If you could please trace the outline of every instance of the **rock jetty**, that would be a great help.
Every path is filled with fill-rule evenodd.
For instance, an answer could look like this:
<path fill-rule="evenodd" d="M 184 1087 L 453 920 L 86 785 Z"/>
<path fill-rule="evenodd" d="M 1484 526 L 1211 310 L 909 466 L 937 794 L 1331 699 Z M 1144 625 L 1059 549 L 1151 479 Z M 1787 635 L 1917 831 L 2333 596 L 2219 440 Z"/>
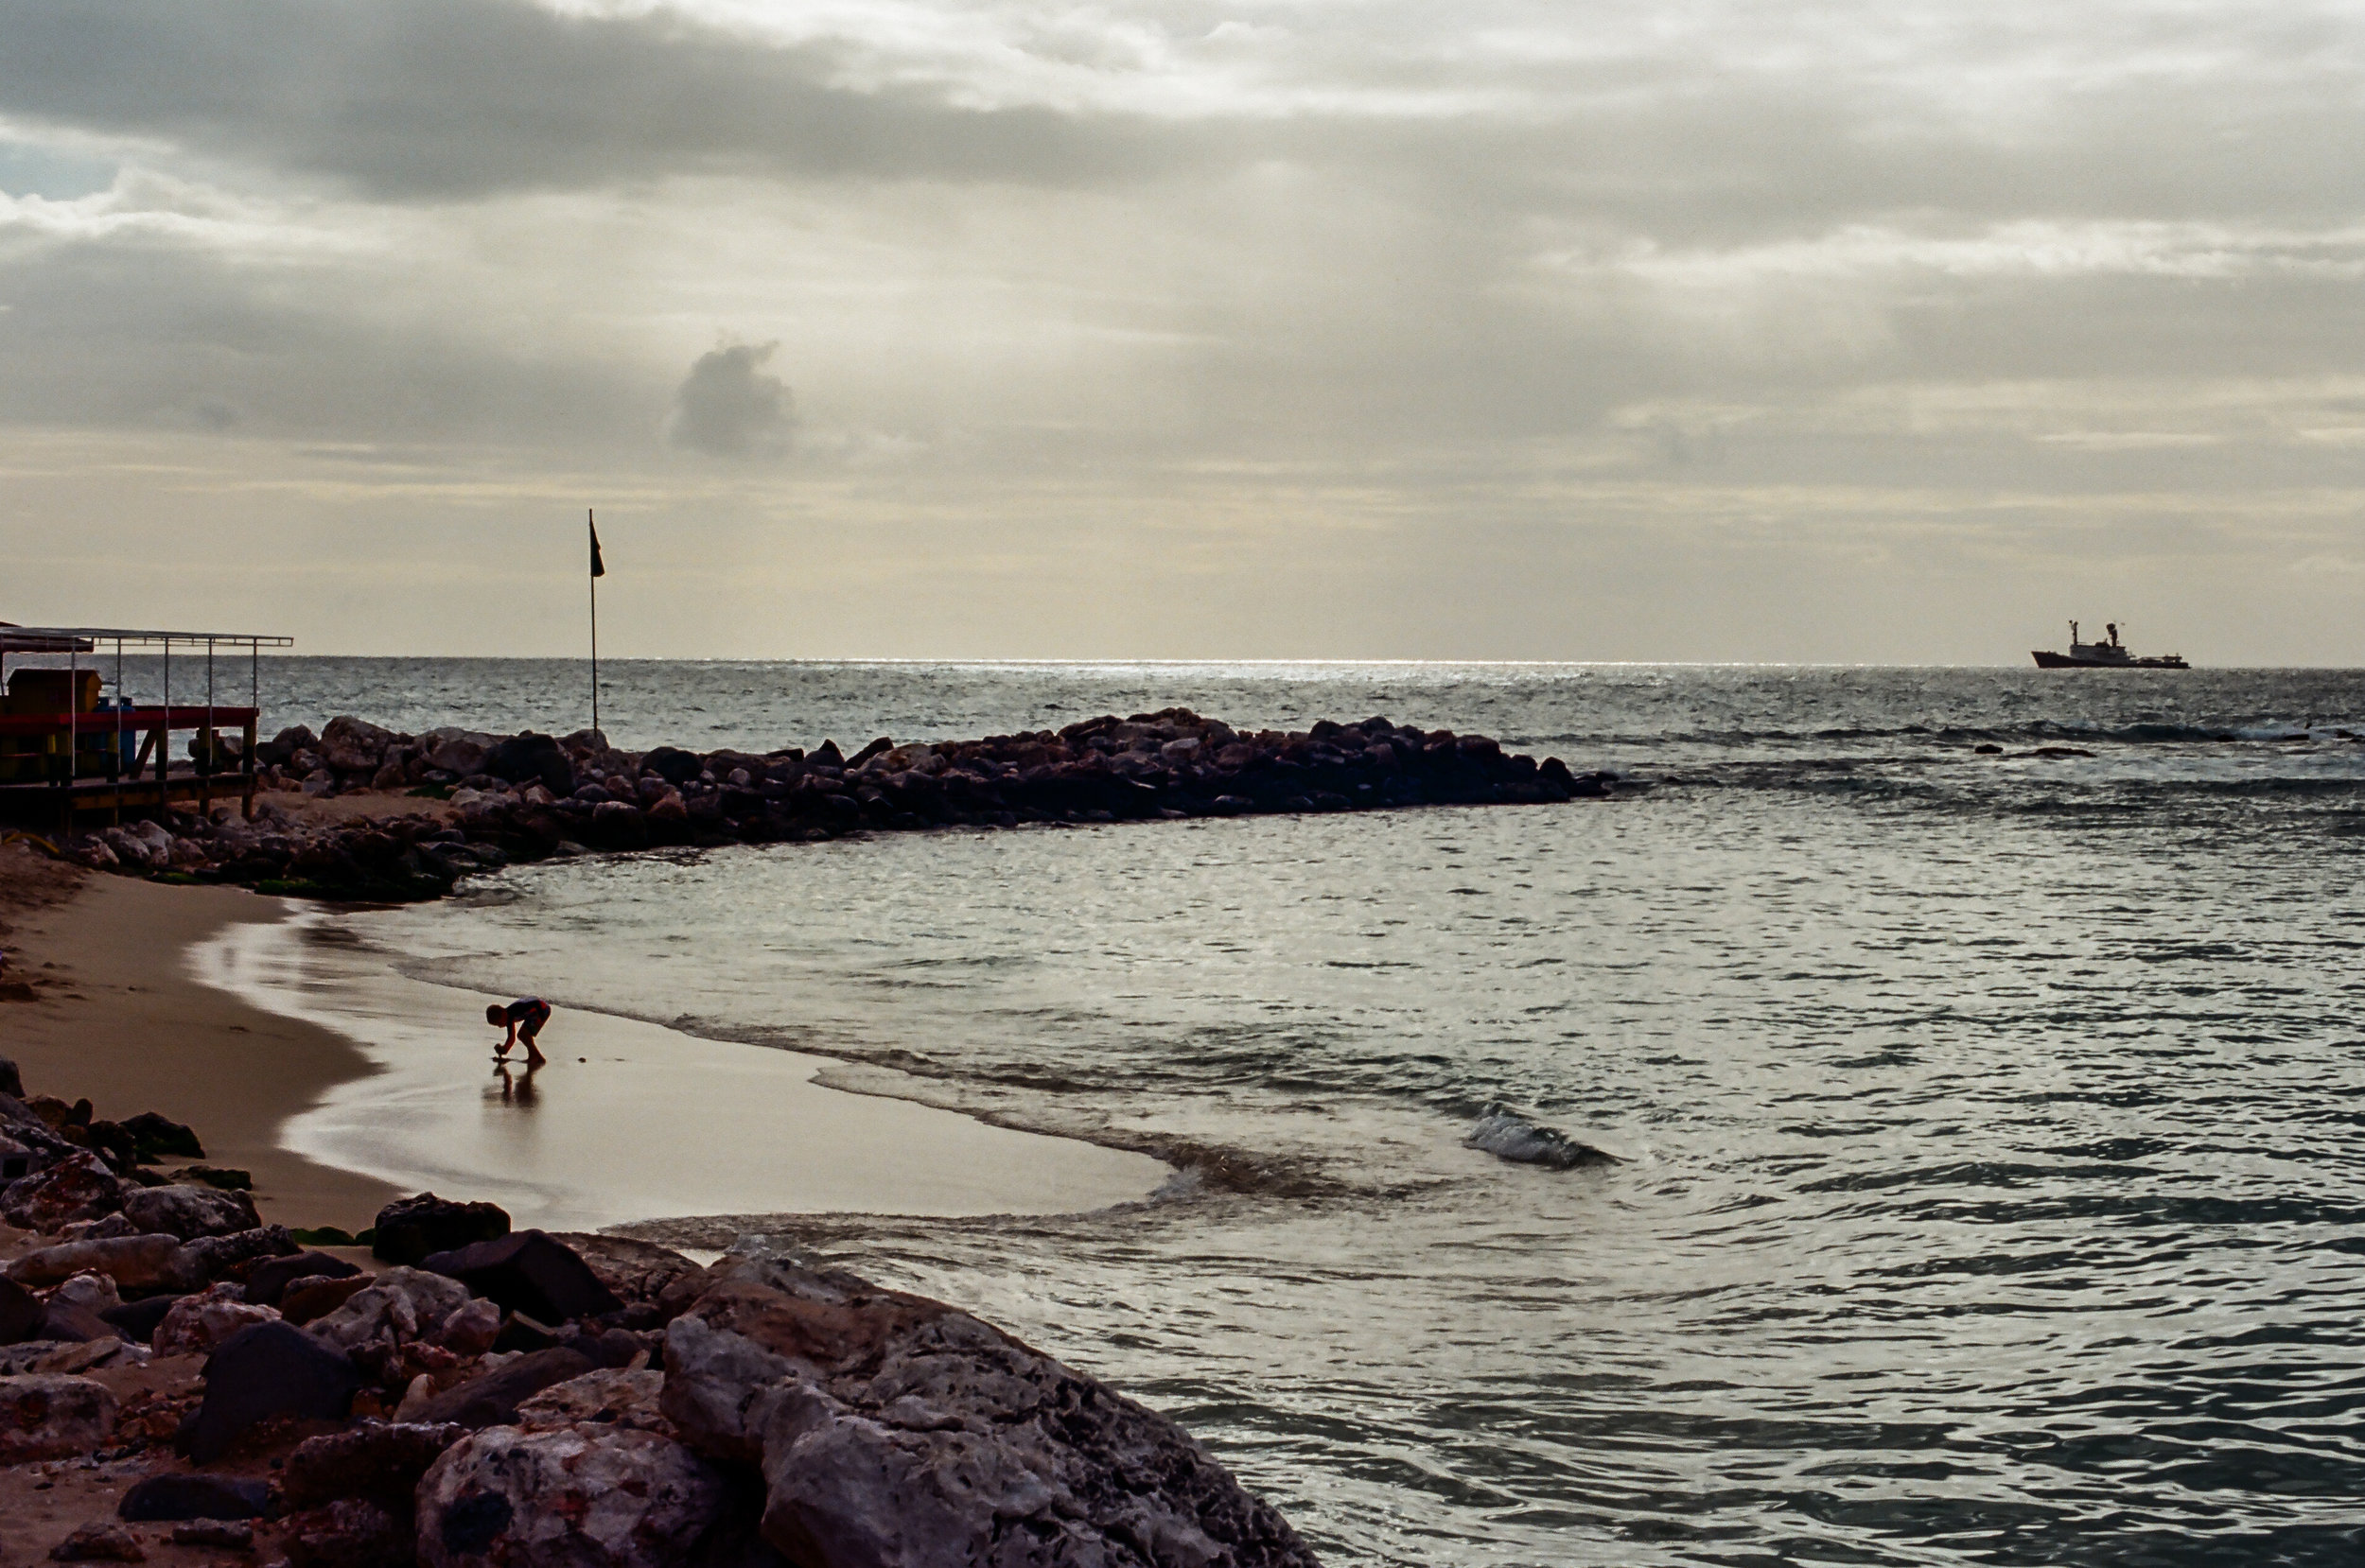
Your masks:
<path fill-rule="evenodd" d="M 261 1225 L 246 1197 L 163 1169 L 160 1146 L 53 1097 L 23 1097 L 12 1066 L 0 1061 L 0 1130 L 21 1172 L 0 1191 L 13 1231 L 0 1231 L 0 1517 L 10 1518 L 10 1557 L 143 1561 L 154 1548 L 193 1549 L 199 1560 L 328 1568 L 1312 1568 L 1316 1558 L 1278 1511 L 1251 1494 L 1177 1423 L 957 1308 L 833 1270 L 732 1254 L 710 1267 L 652 1243 L 513 1228 L 499 1206 L 420 1193 L 389 1206 L 360 1237 Z M 149 1113 L 180 1152 L 199 1147 L 194 1131 Z"/>
<path fill-rule="evenodd" d="M 1495 739 L 1368 720 L 1351 725 L 1323 721 L 1305 731 L 1241 730 L 1181 708 L 978 740 L 900 744 L 882 737 L 848 756 L 834 742 L 766 752 L 614 749 L 599 731 L 499 737 L 447 727 L 414 737 L 341 717 L 319 734 L 293 726 L 256 748 L 262 787 L 321 796 L 422 793 L 449 801 L 449 817 L 390 813 L 306 826 L 267 802 L 251 824 L 225 807 L 207 822 L 186 817 L 114 828 L 72 841 L 65 853 L 93 867 L 259 885 L 268 891 L 379 898 L 435 897 L 470 871 L 569 853 L 827 840 L 865 832 L 1371 810 L 1428 805 L 1543 805 L 1613 794 L 1615 776 L 1507 752 Z"/>

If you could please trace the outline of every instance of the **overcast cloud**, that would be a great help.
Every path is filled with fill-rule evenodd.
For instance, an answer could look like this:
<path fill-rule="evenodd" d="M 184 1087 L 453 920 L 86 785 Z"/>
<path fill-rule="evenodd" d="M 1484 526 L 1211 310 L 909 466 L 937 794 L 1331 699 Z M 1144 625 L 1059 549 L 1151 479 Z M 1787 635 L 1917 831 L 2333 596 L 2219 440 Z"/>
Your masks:
<path fill-rule="evenodd" d="M 2350 5 L 1740 4 L 972 5 L 944 0 L 531 5 L 522 0 L 0 0 L 0 521 L 16 560 L 0 618 L 164 619 L 173 563 L 201 549 L 220 612 L 332 650 L 568 652 L 569 632 L 504 614 L 580 507 L 662 539 L 666 574 L 611 582 L 622 653 L 2010 659 L 2068 615 L 2125 619 L 2208 661 L 2365 661 L 2364 27 Z M 430 589 L 356 616 L 356 582 L 440 569 Z M 94 540 L 155 576 L 91 573 Z"/>

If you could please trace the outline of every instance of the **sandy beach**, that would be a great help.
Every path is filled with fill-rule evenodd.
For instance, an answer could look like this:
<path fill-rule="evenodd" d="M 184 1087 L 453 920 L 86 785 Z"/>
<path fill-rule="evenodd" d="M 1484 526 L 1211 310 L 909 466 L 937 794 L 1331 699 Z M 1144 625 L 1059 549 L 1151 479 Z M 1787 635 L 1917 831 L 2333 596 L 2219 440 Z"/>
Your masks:
<path fill-rule="evenodd" d="M 1148 1156 L 1001 1127 L 910 1101 L 827 1089 L 812 1081 L 827 1059 L 697 1038 L 657 1025 L 569 1009 L 545 1036 L 552 1065 L 533 1075 L 493 1064 L 484 996 L 400 976 L 381 955 L 353 949 L 312 911 L 236 889 L 167 885 L 69 871 L 10 845 L 0 875 L 20 995 L 4 1005 L 6 1045 L 31 1091 L 89 1098 L 104 1118 L 155 1109 L 199 1129 L 210 1162 L 250 1170 L 264 1216 L 291 1226 L 362 1228 L 392 1197 L 427 1189 L 503 1203 L 520 1224 L 569 1229 L 717 1214 L 852 1212 L 947 1215 L 1067 1213 L 1146 1198 L 1172 1173 Z"/>
<path fill-rule="evenodd" d="M 283 923 L 224 926 L 191 950 L 192 968 L 214 984 L 274 1013 L 330 1028 L 359 1044 L 373 1070 L 334 1086 L 280 1130 L 289 1148 L 379 1176 L 400 1188 L 494 1198 L 522 1226 L 574 1230 L 675 1217 L 865 1212 L 940 1216 L 1077 1212 L 1146 1198 L 1173 1173 L 1162 1161 L 1137 1153 L 1005 1127 L 892 1095 L 849 1092 L 814 1082 L 830 1058 L 692 1036 L 650 1022 L 564 1006 L 541 1037 L 551 1065 L 528 1072 L 521 1049 L 500 1063 L 490 1059 L 499 1037 L 482 1019 L 490 995 L 404 976 L 377 950 L 355 944 L 342 919 L 310 909 Z"/>
<path fill-rule="evenodd" d="M 279 1145 L 281 1124 L 318 1102 L 332 1087 L 372 1071 L 367 1056 L 333 1030 L 258 1009 L 193 977 L 184 959 L 190 947 L 231 928 L 285 919 L 286 903 L 238 889 L 171 886 L 70 871 L 18 843 L 0 849 L 0 943 L 10 950 L 9 978 L 24 981 L 29 993 L 0 998 L 0 1054 L 17 1060 L 29 1091 L 90 1098 L 98 1115 L 117 1119 L 152 1108 L 200 1130 L 209 1163 L 249 1170 L 264 1217 L 292 1226 L 360 1228 L 397 1193 L 384 1181 L 314 1161 Z"/>

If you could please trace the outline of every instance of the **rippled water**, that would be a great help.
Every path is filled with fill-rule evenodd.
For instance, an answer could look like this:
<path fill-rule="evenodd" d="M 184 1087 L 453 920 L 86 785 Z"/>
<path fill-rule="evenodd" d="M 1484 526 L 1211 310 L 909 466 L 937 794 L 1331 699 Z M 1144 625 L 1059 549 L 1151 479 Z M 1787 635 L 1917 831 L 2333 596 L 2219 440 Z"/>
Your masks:
<path fill-rule="evenodd" d="M 611 670 L 604 715 L 620 741 L 781 744 L 988 733 L 1182 702 L 1242 724 L 1369 714 L 1474 730 L 1652 782 L 1629 799 L 1547 807 L 927 835 L 523 868 L 452 904 L 359 916 L 362 933 L 438 973 L 695 1028 L 918 1073 L 946 1104 L 1166 1153 L 1195 1175 L 1152 1207 L 1062 1220 L 769 1224 L 772 1233 L 976 1309 L 1185 1420 L 1339 1563 L 2352 1563 L 2365 1559 L 2361 966 L 2365 742 L 2365 679 L 2348 673 L 1343 667 L 645 666 Z M 571 725 L 549 695 L 580 676 L 566 665 L 287 662 L 272 714 Z M 1508 1162 L 1463 1141 L 1495 1106 L 1619 1155 L 1620 1165 L 1561 1171 Z"/>

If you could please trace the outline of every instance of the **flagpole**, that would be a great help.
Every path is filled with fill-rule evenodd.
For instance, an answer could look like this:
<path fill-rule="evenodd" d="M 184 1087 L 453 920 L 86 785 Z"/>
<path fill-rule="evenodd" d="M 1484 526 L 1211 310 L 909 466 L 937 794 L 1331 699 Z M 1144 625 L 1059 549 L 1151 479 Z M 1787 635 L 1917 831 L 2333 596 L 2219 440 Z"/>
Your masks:
<path fill-rule="evenodd" d="M 597 590 L 598 571 L 594 569 L 589 578 L 591 688 L 591 702 L 592 730 L 597 733 L 599 727 L 599 685 L 597 641 Z M 595 563 L 596 559 L 596 524 L 591 509 L 587 509 L 587 523 L 591 531 Z"/>

